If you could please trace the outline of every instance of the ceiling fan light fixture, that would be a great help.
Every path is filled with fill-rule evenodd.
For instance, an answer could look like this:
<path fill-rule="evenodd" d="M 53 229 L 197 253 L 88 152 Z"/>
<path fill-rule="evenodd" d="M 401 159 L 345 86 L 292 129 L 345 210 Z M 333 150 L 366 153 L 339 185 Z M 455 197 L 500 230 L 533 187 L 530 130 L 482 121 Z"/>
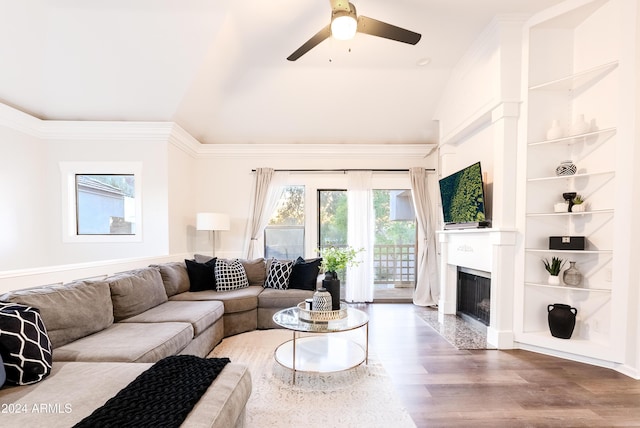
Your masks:
<path fill-rule="evenodd" d="M 336 11 L 331 22 L 331 33 L 334 38 L 340 40 L 350 40 L 355 36 L 357 29 L 357 22 L 354 11 L 347 12 L 345 11 Z"/>

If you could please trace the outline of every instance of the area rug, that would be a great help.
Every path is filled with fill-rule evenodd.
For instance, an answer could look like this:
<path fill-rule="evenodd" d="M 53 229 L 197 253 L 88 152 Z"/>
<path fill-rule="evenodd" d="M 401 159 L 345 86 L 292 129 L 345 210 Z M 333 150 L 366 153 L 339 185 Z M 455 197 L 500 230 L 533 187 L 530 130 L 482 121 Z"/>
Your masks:
<path fill-rule="evenodd" d="M 211 352 L 210 357 L 229 357 L 232 362 L 248 365 L 252 377 L 253 387 L 251 396 L 247 404 L 247 414 L 246 427 L 251 428 L 297 426 L 310 428 L 317 427 L 415 427 L 414 423 L 396 395 L 393 384 L 381 364 L 370 351 L 368 363 L 346 371 L 326 374 L 297 372 L 295 385 L 292 381 L 292 371 L 279 365 L 274 359 L 274 352 L 277 346 L 292 338 L 292 332 L 285 330 L 276 329 L 249 332 L 226 338 Z"/>
<path fill-rule="evenodd" d="M 479 328 L 465 321 L 461 318 L 455 315 L 444 315 L 444 319 L 442 323 L 438 319 L 438 308 L 424 308 L 424 310 L 415 312 L 431 327 L 453 346 L 460 350 L 473 350 L 496 349 L 487 343 L 486 332 Z"/>

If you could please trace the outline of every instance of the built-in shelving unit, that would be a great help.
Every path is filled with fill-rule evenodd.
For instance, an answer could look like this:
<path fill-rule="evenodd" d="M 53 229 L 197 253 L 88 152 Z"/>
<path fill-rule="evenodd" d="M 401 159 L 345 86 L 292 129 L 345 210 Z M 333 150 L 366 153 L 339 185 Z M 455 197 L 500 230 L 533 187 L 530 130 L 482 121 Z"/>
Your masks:
<path fill-rule="evenodd" d="M 516 312 L 521 317 L 516 322 L 516 342 L 554 352 L 613 362 L 622 360 L 620 339 L 612 333 L 624 317 L 614 313 L 613 301 L 625 292 L 615 281 L 616 221 L 617 201 L 615 197 L 620 181 L 616 175 L 617 167 L 620 83 L 619 44 L 620 32 L 616 30 L 620 9 L 618 0 L 573 1 L 574 7 L 559 8 L 556 15 L 548 14 L 527 26 L 527 54 L 525 60 L 525 113 L 526 131 L 518 149 L 526 170 L 520 187 L 523 191 L 521 215 L 524 234 L 522 256 L 523 266 L 518 287 Z M 571 339 L 561 339 L 550 336 L 547 319 L 547 306 L 556 303 L 565 303 L 577 309 L 577 324 Z M 557 256 L 567 261 L 573 261 L 584 276 L 580 286 L 550 285 L 541 259 Z M 586 250 L 549 250 L 549 236 L 585 236 Z M 562 202 L 564 192 L 576 192 L 586 199 L 586 210 L 582 212 L 555 212 L 554 205 Z M 563 160 L 571 160 L 577 167 L 576 175 L 556 176 L 555 169 Z M 558 138 L 545 138 L 554 120 L 559 122 L 565 134 Z M 572 133 L 572 125 L 579 115 L 583 114 L 590 128 Z"/>

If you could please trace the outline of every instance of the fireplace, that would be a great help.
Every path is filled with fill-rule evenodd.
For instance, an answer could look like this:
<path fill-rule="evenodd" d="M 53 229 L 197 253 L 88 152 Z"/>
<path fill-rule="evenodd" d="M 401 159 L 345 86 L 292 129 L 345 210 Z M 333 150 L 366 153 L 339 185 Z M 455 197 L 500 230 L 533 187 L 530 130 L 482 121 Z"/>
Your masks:
<path fill-rule="evenodd" d="M 457 314 L 461 316 L 470 318 L 483 324 L 488 327 L 490 323 L 491 282 L 490 273 L 458 267 L 457 284 Z"/>
<path fill-rule="evenodd" d="M 513 287 L 516 234 L 515 230 L 483 229 L 471 229 L 467 230 L 447 230 L 438 232 L 440 245 L 440 293 L 438 307 L 439 321 L 443 323 L 445 314 L 458 314 L 458 274 L 461 270 L 481 278 L 489 290 L 486 295 L 480 294 L 480 298 L 474 298 L 474 302 L 464 305 L 475 306 L 471 311 L 487 325 L 487 343 L 499 349 L 512 349 L 514 345 L 513 327 L 514 323 L 513 309 L 514 291 Z"/>

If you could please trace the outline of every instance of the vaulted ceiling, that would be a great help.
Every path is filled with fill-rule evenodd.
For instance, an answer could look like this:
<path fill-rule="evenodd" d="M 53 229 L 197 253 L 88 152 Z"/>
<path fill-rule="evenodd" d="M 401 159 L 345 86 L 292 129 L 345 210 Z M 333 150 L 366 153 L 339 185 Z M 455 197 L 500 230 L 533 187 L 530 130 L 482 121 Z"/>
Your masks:
<path fill-rule="evenodd" d="M 496 14 L 532 13 L 560 2 L 558 0 L 352 0 L 360 14 L 421 33 L 423 38 L 414 46 L 358 33 L 351 41 L 326 40 L 294 63 L 285 58 L 330 21 L 330 0 L 55 0 L 0 0 L 0 102 L 46 120 L 174 121 L 203 143 L 434 143 L 438 136 L 432 117 L 451 69 Z"/>

